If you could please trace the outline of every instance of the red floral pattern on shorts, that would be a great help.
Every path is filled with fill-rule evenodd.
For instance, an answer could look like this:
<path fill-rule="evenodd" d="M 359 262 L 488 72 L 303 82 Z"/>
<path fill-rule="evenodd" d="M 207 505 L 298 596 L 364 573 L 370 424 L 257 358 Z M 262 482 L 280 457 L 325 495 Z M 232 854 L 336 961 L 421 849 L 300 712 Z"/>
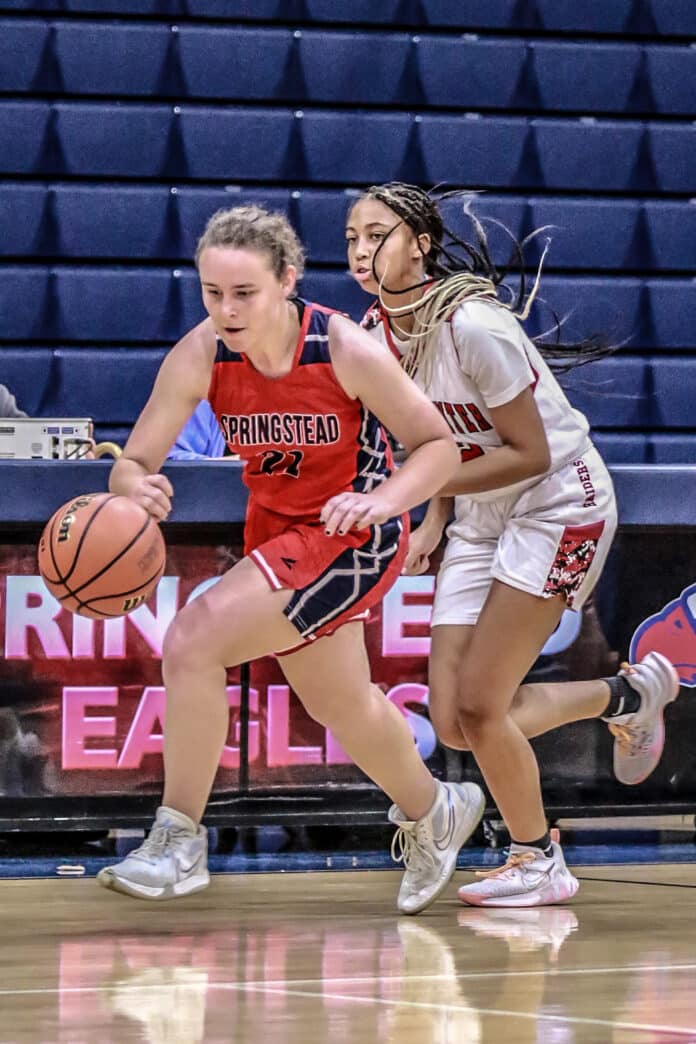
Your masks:
<path fill-rule="evenodd" d="M 569 606 L 572 606 L 573 598 L 583 582 L 592 563 L 605 523 L 602 521 L 584 526 L 569 526 L 565 528 L 543 590 L 544 596 L 564 595 Z"/>

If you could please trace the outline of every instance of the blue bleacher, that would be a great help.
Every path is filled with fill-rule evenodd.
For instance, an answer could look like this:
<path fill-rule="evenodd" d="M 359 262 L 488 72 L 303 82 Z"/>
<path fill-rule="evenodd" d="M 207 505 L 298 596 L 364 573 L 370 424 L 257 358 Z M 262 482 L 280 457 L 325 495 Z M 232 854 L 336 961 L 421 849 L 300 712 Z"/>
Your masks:
<path fill-rule="evenodd" d="M 592 425 L 604 428 L 629 429 L 655 428 L 686 429 L 693 427 L 693 405 L 696 395 L 696 374 L 690 359 L 656 356 L 634 356 L 626 353 L 621 357 L 615 356 L 574 370 L 563 378 L 564 387 L 572 403 L 586 414 Z"/>
<path fill-rule="evenodd" d="M 696 269 L 696 198 L 681 202 L 647 200 L 643 205 L 648 240 L 649 256 L 657 269 Z"/>
<path fill-rule="evenodd" d="M 654 168 L 656 185 L 661 191 L 680 193 L 696 193 L 696 123 L 675 123 L 661 125 L 653 124 L 650 130 L 650 139 L 651 145 L 650 160 Z"/>
<path fill-rule="evenodd" d="M 425 104 L 432 106 L 451 107 L 458 106 L 470 110 L 495 108 L 504 110 L 526 104 L 529 100 L 520 82 L 526 62 L 527 48 L 524 41 L 500 39 L 481 40 L 434 35 L 421 37 L 415 49 L 418 75 Z"/>
<path fill-rule="evenodd" d="M 11 266 L 0 267 L 0 309 L 3 313 L 3 340 L 40 340 L 164 342 L 173 340 L 202 317 L 196 273 L 191 266 L 178 269 L 125 267 Z M 530 319 L 530 330 L 535 336 L 552 326 L 554 313 L 564 321 L 565 339 L 602 334 L 616 343 L 629 342 L 632 348 L 696 349 L 696 280 L 656 279 L 546 276 Z M 369 300 L 345 271 L 309 269 L 302 291 L 359 317 Z M 197 302 L 195 314 L 187 306 L 192 294 Z"/>
<path fill-rule="evenodd" d="M 565 109 L 583 112 L 629 111 L 633 86 L 640 67 L 641 51 L 640 46 L 623 43 L 595 43 L 589 48 L 585 42 L 575 44 L 539 41 L 531 44 L 532 66 L 531 74 L 537 93 L 537 105 L 546 110 Z"/>
<path fill-rule="evenodd" d="M 465 110 L 508 110 L 538 108 L 550 113 L 564 110 L 586 113 L 655 111 L 659 113 L 690 115 L 696 110 L 696 51 L 691 47 L 615 42 L 594 44 L 525 39 L 481 38 L 474 34 L 416 34 L 381 32 L 378 40 L 380 62 L 375 62 L 375 32 L 249 27 L 57 21 L 53 23 L 0 19 L 0 92 L 64 92 L 70 96 L 174 97 L 179 101 L 190 99 L 395 106 L 458 107 Z"/>
<path fill-rule="evenodd" d="M 28 92 L 37 87 L 40 80 L 45 48 L 50 38 L 50 28 L 48 24 L 37 21 L 3 19 L 0 28 L 0 91 Z"/>
<path fill-rule="evenodd" d="M 0 101 L 0 153 L 3 171 L 6 175 L 39 173 L 50 159 L 46 154 L 47 132 L 51 113 L 48 105 L 44 103 Z"/>
<path fill-rule="evenodd" d="M 274 21 L 290 24 L 339 23 L 389 25 L 399 24 L 405 27 L 439 27 L 463 31 L 501 29 L 515 32 L 541 30 L 557 33 L 687 37 L 696 35 L 696 9 L 690 0 L 585 0 L 580 4 L 575 0 L 489 0 L 484 5 L 478 0 L 386 0 L 354 0 L 350 3 L 338 3 L 334 0 L 170 0 L 165 6 L 161 0 L 3 0 L 3 10 L 43 15 L 105 15 L 171 18 L 182 17 L 236 21 Z"/>
<path fill-rule="evenodd" d="M 163 350 L 204 315 L 192 255 L 207 218 L 218 208 L 253 201 L 287 213 L 307 246 L 308 268 L 301 292 L 359 317 L 369 300 L 345 272 L 344 220 L 351 200 L 364 185 L 397 177 L 432 187 L 486 189 L 472 205 L 487 221 L 493 256 L 503 266 L 510 258 L 511 242 L 497 220 L 520 239 L 544 224 L 553 243 L 530 332 L 548 328 L 553 310 L 565 319 L 565 339 L 598 332 L 627 345 L 620 355 L 569 377 L 577 402 L 586 406 L 608 459 L 655 463 L 695 459 L 694 362 L 696 347 L 696 127 L 691 121 L 696 109 L 696 5 L 690 0 L 489 0 L 352 0 L 90 0 L 4 0 L 0 29 L 0 152 L 5 180 L 0 187 L 0 380 L 10 383 L 29 412 L 94 412 L 98 431 L 124 436 L 144 399 Z M 458 197 L 443 204 L 447 223 L 467 239 L 471 232 Z M 531 271 L 538 258 L 544 234 L 526 252 Z"/>
<path fill-rule="evenodd" d="M 593 440 L 608 465 L 625 463 L 670 465 L 696 461 L 696 434 L 656 433 L 621 433 L 599 430 L 593 432 Z"/>
<path fill-rule="evenodd" d="M 339 110 L 145 105 L 141 103 L 28 103 L 4 101 L 0 103 L 0 141 L 6 173 L 45 176 L 90 176 L 95 178 L 172 179 L 363 184 L 368 170 L 372 181 L 399 178 L 427 183 L 584 191 L 696 192 L 696 126 L 684 121 L 662 124 L 592 118 L 515 118 L 475 114 L 451 115 Z M 22 136 L 14 133 L 20 113 L 24 122 Z"/>

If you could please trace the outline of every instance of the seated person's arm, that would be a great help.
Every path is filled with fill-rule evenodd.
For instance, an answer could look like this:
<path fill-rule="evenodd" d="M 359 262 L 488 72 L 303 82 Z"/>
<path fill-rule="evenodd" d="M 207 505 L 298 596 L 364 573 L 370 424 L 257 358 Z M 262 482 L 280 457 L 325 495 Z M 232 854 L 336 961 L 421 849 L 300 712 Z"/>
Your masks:
<path fill-rule="evenodd" d="M 169 460 L 194 460 L 210 458 L 220 458 L 225 456 L 226 446 L 221 430 L 208 400 L 202 400 L 189 420 L 181 431 L 168 455 Z"/>
<path fill-rule="evenodd" d="M 0 417 L 5 418 L 24 418 L 28 416 L 25 412 L 18 408 L 15 397 L 5 385 L 0 384 Z"/>

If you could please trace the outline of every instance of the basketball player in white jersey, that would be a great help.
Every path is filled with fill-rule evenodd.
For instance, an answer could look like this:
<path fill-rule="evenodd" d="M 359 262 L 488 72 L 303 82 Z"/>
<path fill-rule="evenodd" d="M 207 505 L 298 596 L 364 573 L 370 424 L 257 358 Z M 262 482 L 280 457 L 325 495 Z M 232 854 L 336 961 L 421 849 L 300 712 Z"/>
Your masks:
<path fill-rule="evenodd" d="M 567 869 L 560 846 L 549 835 L 541 797 L 538 765 L 528 739 L 567 722 L 601 716 L 614 733 L 614 771 L 621 783 L 638 784 L 655 769 L 664 747 L 663 708 L 679 694 L 678 674 L 664 656 L 651 652 L 639 665 L 625 665 L 615 678 L 560 684 L 521 684 L 567 607 L 580 609 L 598 580 L 616 528 L 617 513 L 610 475 L 589 437 L 587 419 L 569 403 L 537 346 L 526 336 L 518 319 L 526 316 L 538 286 L 525 298 L 524 283 L 514 303 L 490 258 L 484 229 L 472 214 L 477 244 L 466 244 L 446 230 L 436 200 L 417 187 L 394 182 L 368 189 L 348 211 L 346 233 L 350 271 L 365 291 L 377 296 L 362 325 L 389 347 L 446 418 L 461 450 L 461 468 L 429 506 L 423 523 L 412 535 L 405 572 L 423 573 L 454 509 L 435 593 L 429 675 L 431 720 L 441 741 L 454 749 L 471 749 L 511 835 L 510 855 L 507 864 L 458 891 L 462 901 L 471 905 L 524 907 L 565 901 L 574 895 L 579 884 Z M 599 351 L 592 343 L 573 346 L 572 361 Z M 550 355 L 563 355 L 557 344 Z"/>

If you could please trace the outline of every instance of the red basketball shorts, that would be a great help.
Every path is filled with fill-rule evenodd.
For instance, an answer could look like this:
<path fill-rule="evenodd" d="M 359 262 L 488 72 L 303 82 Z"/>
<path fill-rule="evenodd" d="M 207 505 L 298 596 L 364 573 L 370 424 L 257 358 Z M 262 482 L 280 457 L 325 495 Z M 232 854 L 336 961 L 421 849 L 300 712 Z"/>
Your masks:
<path fill-rule="evenodd" d="M 367 618 L 370 608 L 379 602 L 400 575 L 408 551 L 409 517 L 404 515 L 364 530 L 354 530 L 344 535 L 327 536 L 321 524 L 297 522 L 254 505 L 249 512 L 245 529 L 245 551 L 263 574 L 272 589 L 294 591 L 284 613 L 297 630 L 305 643 L 331 633 L 348 621 Z"/>

